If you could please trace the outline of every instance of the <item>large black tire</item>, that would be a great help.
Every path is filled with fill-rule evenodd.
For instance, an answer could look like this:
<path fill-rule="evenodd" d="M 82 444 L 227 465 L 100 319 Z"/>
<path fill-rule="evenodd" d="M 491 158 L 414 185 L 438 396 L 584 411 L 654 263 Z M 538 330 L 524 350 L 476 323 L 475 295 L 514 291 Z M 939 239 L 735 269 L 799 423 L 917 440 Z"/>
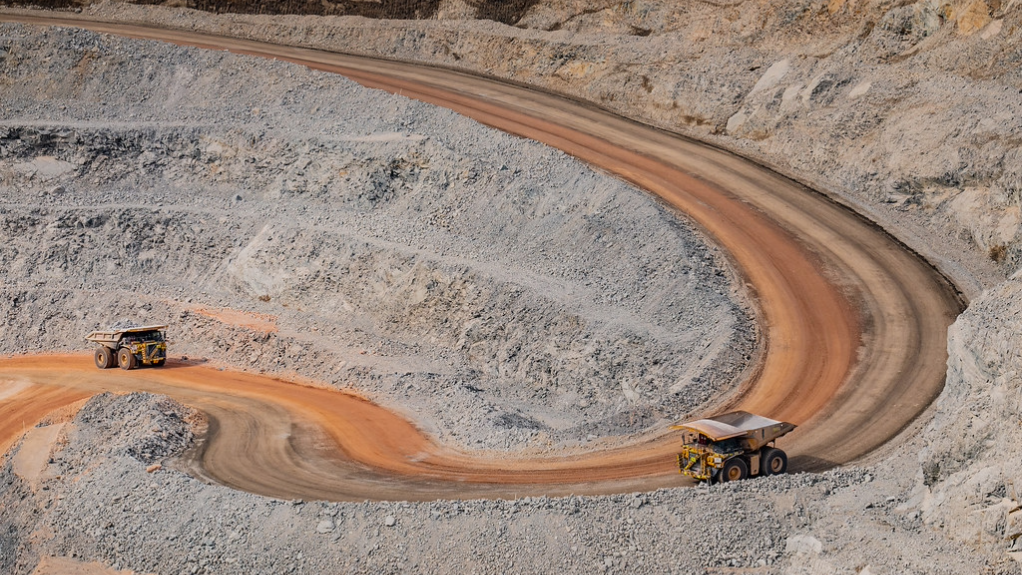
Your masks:
<path fill-rule="evenodd" d="M 739 480 L 747 478 L 749 474 L 748 464 L 741 456 L 737 456 L 728 460 L 724 465 L 720 473 L 720 481 L 725 483 Z"/>
<path fill-rule="evenodd" d="M 101 346 L 96 349 L 94 356 L 96 366 L 101 369 L 107 369 L 116 366 L 116 360 L 111 350 L 105 346 Z"/>
<path fill-rule="evenodd" d="M 130 370 L 136 368 L 136 359 L 133 353 L 127 348 L 119 348 L 117 356 L 118 364 L 122 370 Z"/>
<path fill-rule="evenodd" d="M 763 450 L 761 458 L 761 474 L 765 476 L 781 474 L 785 473 L 787 469 L 787 457 L 784 451 L 776 448 L 767 448 Z"/>

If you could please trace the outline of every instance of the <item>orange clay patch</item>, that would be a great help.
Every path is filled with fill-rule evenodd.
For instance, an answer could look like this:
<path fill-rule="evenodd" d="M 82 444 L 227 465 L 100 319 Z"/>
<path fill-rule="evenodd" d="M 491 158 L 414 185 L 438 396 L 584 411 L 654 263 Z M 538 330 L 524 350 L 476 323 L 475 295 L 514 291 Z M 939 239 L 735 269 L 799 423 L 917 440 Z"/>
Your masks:
<path fill-rule="evenodd" d="M 217 308 L 196 307 L 188 309 L 202 315 L 214 319 L 223 323 L 246 328 L 254 331 L 266 333 L 274 333 L 279 330 L 276 324 L 277 316 L 242 311 L 229 308 Z"/>
<path fill-rule="evenodd" d="M 135 571 L 116 571 L 97 562 L 87 563 L 80 562 L 69 558 L 51 557 L 43 557 L 40 562 L 32 573 L 32 575 L 136 575 Z"/>

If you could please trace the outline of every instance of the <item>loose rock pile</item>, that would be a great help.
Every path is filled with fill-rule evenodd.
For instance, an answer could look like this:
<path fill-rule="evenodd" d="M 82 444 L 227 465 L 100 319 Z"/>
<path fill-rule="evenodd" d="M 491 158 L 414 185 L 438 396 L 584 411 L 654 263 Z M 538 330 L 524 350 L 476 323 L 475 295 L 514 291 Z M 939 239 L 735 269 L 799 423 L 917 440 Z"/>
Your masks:
<path fill-rule="evenodd" d="M 51 454 L 51 478 L 34 493 L 6 462 L 0 473 L 0 548 L 12 551 L 0 556 L 0 568 L 9 573 L 28 573 L 40 556 L 68 557 L 139 572 L 203 574 L 378 572 L 446 573 L 456 569 L 468 572 L 617 572 L 686 573 L 724 569 L 749 569 L 767 572 L 850 572 L 870 565 L 877 572 L 967 573 L 986 564 L 984 557 L 934 536 L 918 517 L 897 512 L 901 498 L 883 495 L 890 486 L 878 486 L 871 472 L 859 469 L 773 477 L 720 486 L 601 497 L 532 498 L 470 501 L 333 503 L 273 500 L 206 484 L 167 467 L 147 473 L 148 453 L 171 457 L 181 451 L 191 411 L 159 396 L 137 393 L 124 396 L 102 395 L 92 399 L 77 416 Z M 986 565 L 989 572 L 1014 572 L 1004 563 Z M 43 541 L 30 534 L 52 533 Z M 943 558 L 935 568 L 932 556 Z"/>

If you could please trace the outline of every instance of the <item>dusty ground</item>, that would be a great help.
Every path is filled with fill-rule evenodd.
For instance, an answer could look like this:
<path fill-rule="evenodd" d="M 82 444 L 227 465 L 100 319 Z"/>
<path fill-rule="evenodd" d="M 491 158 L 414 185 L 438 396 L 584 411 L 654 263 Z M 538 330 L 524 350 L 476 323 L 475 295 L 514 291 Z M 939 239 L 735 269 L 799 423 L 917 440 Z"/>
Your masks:
<path fill-rule="evenodd" d="M 641 74 L 590 74 L 593 64 L 617 40 L 615 23 L 636 16 L 621 7 L 561 21 L 564 5 L 534 12 L 535 23 L 549 16 L 561 33 L 520 32 L 487 24 L 412 24 L 399 26 L 423 41 L 416 43 L 385 42 L 425 59 L 464 61 L 466 54 L 487 58 L 486 45 L 508 37 L 527 39 L 525 57 L 486 61 L 519 63 L 547 81 L 674 127 L 682 126 L 769 159 L 864 206 L 884 224 L 896 223 L 903 240 L 934 257 L 974 295 L 1015 265 L 1010 134 L 1019 127 L 989 117 L 990 110 L 1017 105 L 1011 68 L 988 67 L 989 74 L 970 73 L 990 49 L 981 42 L 1002 42 L 1001 53 L 1015 42 L 1013 7 L 954 6 L 954 12 L 926 2 L 896 9 L 875 4 L 855 9 L 834 2 L 755 25 L 756 9 L 714 19 L 686 17 L 647 36 L 627 37 L 625 55 L 654 53 L 700 25 L 709 30 L 706 40 L 680 44 L 697 50 L 680 75 L 696 90 L 672 98 L 685 112 L 664 120 L 646 99 L 658 89 L 652 80 L 678 76 L 680 64 L 649 78 L 653 89 L 622 90 L 622 83 Z M 1017 495 L 1013 488 L 1018 471 L 1004 457 L 1018 451 L 1012 410 L 999 414 L 993 406 L 1010 405 L 1019 387 L 1011 335 L 1019 331 L 1012 315 L 1018 295 L 1012 283 L 987 293 L 964 317 L 952 338 L 948 390 L 924 424 L 931 427 L 867 471 L 852 470 L 820 476 L 777 479 L 706 492 L 657 492 L 638 504 L 625 498 L 580 499 L 582 512 L 569 512 L 574 500 L 532 501 L 508 509 L 500 502 L 467 508 L 463 518 L 428 530 L 437 540 L 417 528 L 389 540 L 387 517 L 376 540 L 368 523 L 352 523 L 355 539 L 343 544 L 352 570 L 395 569 L 408 557 L 420 567 L 451 565 L 451 556 L 425 553 L 444 540 L 487 566 L 517 558 L 515 570 L 547 570 L 559 560 L 577 569 L 637 567 L 641 561 L 668 572 L 695 565 L 710 571 L 736 564 L 771 572 L 933 572 L 1018 571 L 1006 552 L 1017 539 Z M 862 23 L 882 17 L 927 25 L 899 26 L 887 23 L 868 27 L 862 46 L 836 51 L 812 51 L 792 33 L 822 18 L 835 18 L 835 26 L 821 28 L 838 40 L 856 37 Z M 116 567 L 156 568 L 133 550 L 117 550 L 113 539 L 48 546 L 48 553 L 98 559 Z M 534 539 L 541 530 L 511 526 L 537 524 L 547 529 L 572 513 L 581 513 L 582 524 L 615 526 L 581 532 L 574 550 L 564 542 Z M 4 509 L 63 525 L 66 509 L 39 516 L 22 480 L 7 472 Z M 808 88 L 827 64 L 841 68 L 876 56 L 877 45 L 889 52 L 870 71 L 869 84 L 832 82 L 826 76 Z M 89 474 L 119 473 L 145 481 L 143 465 L 120 459 L 115 447 L 95 459 L 111 462 L 88 470 L 82 458 L 68 469 Z M 771 101 L 756 110 L 756 98 L 778 95 L 781 103 L 790 89 L 797 107 L 767 129 L 744 131 L 771 110 Z M 225 573 L 234 557 L 212 537 L 190 563 Z M 847 110 L 868 101 L 875 131 L 836 130 L 848 122 Z M 766 508 L 765 524 L 748 517 L 751 532 L 704 527 L 721 524 L 734 513 L 755 513 Z M 288 538 L 271 543 L 305 549 L 317 528 L 309 523 L 292 525 Z M 369 25 L 339 20 L 364 48 L 383 35 Z M 130 509 L 81 515 L 97 525 L 114 525 L 133 516 Z M 310 573 L 329 550 L 316 545 L 316 550 L 289 556 Z M 890 139 L 917 124 L 933 128 L 911 140 Z M 304 20 L 284 21 L 274 35 L 288 38 Z M 909 78 L 891 86 L 889 96 L 869 101 L 890 78 Z M 448 57 L 433 39 L 465 43 Z M 904 189 L 896 184 L 909 173 L 927 174 L 936 171 Z M 856 166 L 879 162 L 877 176 L 863 177 Z M 196 521 L 215 522 L 223 518 L 197 507 Z M 956 114 L 921 112 L 935 100 Z M 603 40 L 563 32 L 573 28 L 582 32 L 601 29 Z M 891 145 L 862 147 L 859 156 L 851 151 L 863 139 Z M 25 544 L 17 534 L 4 539 L 5 550 Z M 417 525 L 425 524 L 426 508 L 411 507 Z M 931 152 L 917 156 L 892 152 L 919 149 L 921 140 Z M 35 550 L 24 554 L 19 569 L 31 569 Z M 723 86 L 697 79 L 734 78 L 736 83 Z M 54 494 L 72 493 L 73 485 L 56 482 Z M 685 555 L 683 550 L 706 545 L 707 555 Z M 617 505 L 646 514 L 624 519 Z M 759 35 L 741 36 L 743 17 Z M 217 497 L 246 497 L 203 486 Z M 767 54 L 750 47 L 746 37 L 755 38 Z M 773 64 L 794 56 L 783 73 Z M 561 60 L 549 58 L 551 49 L 567 51 Z M 548 71 L 534 63 L 549 60 L 558 66 Z M 825 103 L 815 97 L 830 90 L 835 97 Z M 978 101 L 972 108 L 954 104 L 965 99 Z M 950 73 L 951 81 L 922 79 Z M 242 525 L 251 514 L 230 515 Z M 654 5 L 643 16 L 665 14 Z M 95 439 L 86 437 L 83 444 L 92 452 Z M 501 512 L 515 521 L 492 521 Z M 224 303 L 212 300 L 201 305 L 220 308 Z M 711 67 L 734 73 L 707 74 Z M 198 531 L 183 528 L 198 543 Z M 342 506 L 338 514 L 363 508 Z M 768 531 L 776 536 L 754 543 Z"/>

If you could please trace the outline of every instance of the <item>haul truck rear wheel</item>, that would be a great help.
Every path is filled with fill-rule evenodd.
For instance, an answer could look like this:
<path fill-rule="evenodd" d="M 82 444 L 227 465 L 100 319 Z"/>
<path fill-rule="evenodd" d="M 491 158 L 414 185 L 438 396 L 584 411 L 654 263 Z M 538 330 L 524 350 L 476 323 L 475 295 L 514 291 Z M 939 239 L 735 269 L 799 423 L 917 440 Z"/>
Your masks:
<path fill-rule="evenodd" d="M 785 452 L 776 448 L 768 448 L 764 450 L 761 461 L 761 473 L 764 475 L 773 475 L 785 473 L 787 466 L 787 458 Z"/>
<path fill-rule="evenodd" d="M 110 349 L 104 346 L 101 346 L 95 350 L 94 358 L 96 366 L 101 369 L 107 369 L 113 367 L 115 364 L 115 359 L 114 355 Z"/>

